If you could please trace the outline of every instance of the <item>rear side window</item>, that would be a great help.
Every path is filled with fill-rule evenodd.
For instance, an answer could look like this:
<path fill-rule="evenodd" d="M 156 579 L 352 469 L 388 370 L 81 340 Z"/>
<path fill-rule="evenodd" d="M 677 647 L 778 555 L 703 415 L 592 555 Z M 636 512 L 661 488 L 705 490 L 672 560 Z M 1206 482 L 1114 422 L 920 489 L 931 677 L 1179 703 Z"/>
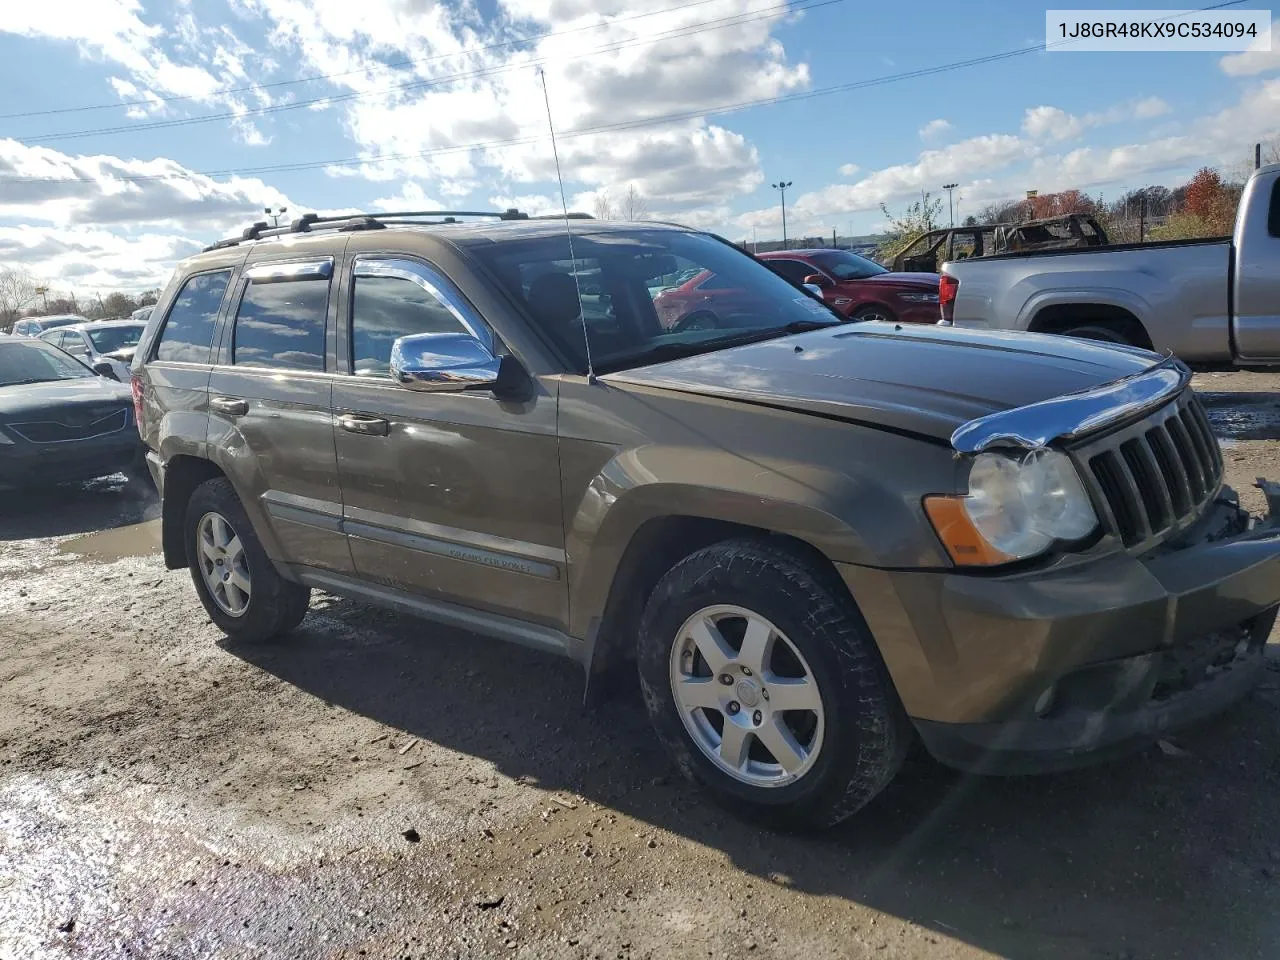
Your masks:
<path fill-rule="evenodd" d="M 1271 237 L 1280 237 L 1280 180 L 1279 178 L 1273 186 L 1270 200 L 1268 220 L 1268 232 Z"/>
<path fill-rule="evenodd" d="M 255 281 L 249 283 L 242 298 L 235 322 L 232 358 L 233 365 L 309 371 L 324 371 L 324 335 L 330 280 L 326 279 Z"/>
<path fill-rule="evenodd" d="M 797 261 L 777 259 L 763 261 L 776 273 L 795 284 L 802 284 L 805 277 L 819 272 L 808 264 Z"/>
<path fill-rule="evenodd" d="M 360 376 L 388 375 L 390 355 L 394 341 L 400 337 L 426 333 L 471 333 L 438 297 L 418 283 L 402 277 L 357 275 L 354 284 L 352 323 L 352 361 L 354 373 Z"/>
<path fill-rule="evenodd" d="M 193 276 L 187 280 L 170 310 L 161 334 L 156 356 L 157 360 L 208 364 L 211 344 L 219 308 L 231 274 L 230 269 Z"/>

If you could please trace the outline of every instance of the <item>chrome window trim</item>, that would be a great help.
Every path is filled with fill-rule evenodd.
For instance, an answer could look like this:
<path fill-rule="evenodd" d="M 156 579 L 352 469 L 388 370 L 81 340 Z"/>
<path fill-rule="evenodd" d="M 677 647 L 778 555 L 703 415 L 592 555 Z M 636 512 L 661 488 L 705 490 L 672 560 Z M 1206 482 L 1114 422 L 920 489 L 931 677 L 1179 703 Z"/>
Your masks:
<path fill-rule="evenodd" d="M 1164 404 L 1185 389 L 1191 378 L 1191 370 L 1174 357 L 1167 357 L 1144 371 L 1088 390 L 986 415 L 959 426 L 951 435 L 951 446 L 961 454 L 976 454 L 994 447 L 1033 449 L 1044 447 L 1055 439 L 1071 440 L 1131 417 L 1136 417 Z"/>
<path fill-rule="evenodd" d="M 331 256 L 300 261 L 276 261 L 259 263 L 245 270 L 243 277 L 250 282 L 264 283 L 289 281 L 331 279 L 334 266 L 334 258 Z"/>
<path fill-rule="evenodd" d="M 418 261 L 399 258 L 384 258 L 359 256 L 353 264 L 353 279 L 368 278 L 395 278 L 415 283 L 438 300 L 469 333 L 493 352 L 494 346 L 493 338 L 487 324 L 476 315 L 470 305 L 465 302 L 445 275 L 433 267 Z M 355 319 L 355 284 L 352 285 L 350 325 L 353 331 Z"/>

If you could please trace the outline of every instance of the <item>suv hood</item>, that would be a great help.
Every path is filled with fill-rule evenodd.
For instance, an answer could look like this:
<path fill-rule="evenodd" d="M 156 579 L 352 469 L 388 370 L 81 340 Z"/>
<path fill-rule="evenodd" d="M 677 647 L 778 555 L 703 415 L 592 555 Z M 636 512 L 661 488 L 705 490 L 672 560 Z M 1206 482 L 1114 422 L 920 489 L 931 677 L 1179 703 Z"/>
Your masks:
<path fill-rule="evenodd" d="M 861 422 L 948 441 L 956 427 L 981 416 L 1098 386 L 1145 370 L 1160 359 L 1149 352 L 1057 336 L 882 323 L 847 324 L 606 375 L 602 380 L 739 400 Z"/>

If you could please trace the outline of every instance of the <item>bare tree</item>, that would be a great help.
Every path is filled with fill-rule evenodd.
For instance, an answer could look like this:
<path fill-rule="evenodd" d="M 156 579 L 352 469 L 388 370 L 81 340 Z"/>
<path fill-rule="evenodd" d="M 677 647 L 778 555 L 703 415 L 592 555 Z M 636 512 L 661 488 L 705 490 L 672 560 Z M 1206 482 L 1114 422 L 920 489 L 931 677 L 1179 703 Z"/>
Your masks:
<path fill-rule="evenodd" d="M 645 219 L 649 213 L 646 199 L 633 183 L 628 186 L 622 201 L 622 213 L 623 219 L 632 221 Z"/>
<path fill-rule="evenodd" d="M 0 272 L 0 328 L 9 331 L 22 310 L 35 300 L 37 283 L 25 270 L 4 267 Z"/>
<path fill-rule="evenodd" d="M 596 192 L 594 200 L 593 211 L 596 219 L 605 220 L 612 219 L 613 215 L 613 207 L 612 200 L 607 190 L 603 189 Z"/>

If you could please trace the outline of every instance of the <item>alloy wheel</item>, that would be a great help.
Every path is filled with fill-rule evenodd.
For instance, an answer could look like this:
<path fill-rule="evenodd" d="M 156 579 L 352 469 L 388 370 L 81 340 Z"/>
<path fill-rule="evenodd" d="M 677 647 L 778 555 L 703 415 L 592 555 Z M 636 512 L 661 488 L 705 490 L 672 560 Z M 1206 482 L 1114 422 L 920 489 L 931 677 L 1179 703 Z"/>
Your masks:
<path fill-rule="evenodd" d="M 214 511 L 202 516 L 197 529 L 197 538 L 201 571 L 204 581 L 215 604 L 225 613 L 233 617 L 242 616 L 249 607 L 252 587 L 247 558 L 242 541 L 226 518 Z"/>

